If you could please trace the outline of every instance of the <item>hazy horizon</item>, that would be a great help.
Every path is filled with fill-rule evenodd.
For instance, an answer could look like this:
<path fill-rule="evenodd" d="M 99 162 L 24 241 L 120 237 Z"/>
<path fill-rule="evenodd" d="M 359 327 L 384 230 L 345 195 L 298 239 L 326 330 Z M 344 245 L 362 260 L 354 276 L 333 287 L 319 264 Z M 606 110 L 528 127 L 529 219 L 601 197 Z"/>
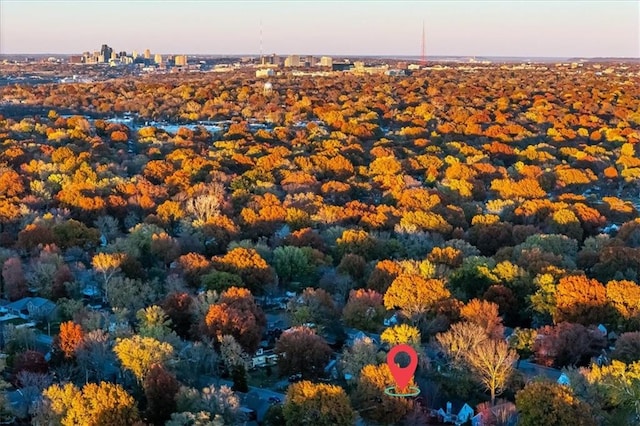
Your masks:
<path fill-rule="evenodd" d="M 173 54 L 245 56 L 263 54 L 306 54 L 340 56 L 369 56 L 420 57 L 424 20 L 427 56 L 445 57 L 570 58 L 640 58 L 640 3 L 636 1 L 599 1 L 585 2 L 563 1 L 475 1 L 371 2 L 359 1 L 339 2 L 267 1 L 239 2 L 217 1 L 58 1 L 0 0 L 0 55 L 51 54 L 66 55 L 98 50 L 104 42 L 118 51 L 143 52 L 147 47 L 154 53 Z"/>

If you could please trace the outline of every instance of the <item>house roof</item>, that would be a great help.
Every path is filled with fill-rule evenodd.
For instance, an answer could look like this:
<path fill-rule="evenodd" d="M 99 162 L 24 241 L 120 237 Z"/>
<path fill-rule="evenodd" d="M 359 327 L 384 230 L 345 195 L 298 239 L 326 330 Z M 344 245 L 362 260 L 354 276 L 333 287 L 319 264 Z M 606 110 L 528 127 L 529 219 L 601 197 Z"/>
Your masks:
<path fill-rule="evenodd" d="M 47 299 L 39 297 L 26 297 L 13 302 L 6 305 L 6 309 L 11 309 L 15 311 L 21 311 L 28 308 L 29 304 L 30 305 L 36 308 L 44 308 L 49 310 L 53 310 L 56 306 L 55 303 Z"/>

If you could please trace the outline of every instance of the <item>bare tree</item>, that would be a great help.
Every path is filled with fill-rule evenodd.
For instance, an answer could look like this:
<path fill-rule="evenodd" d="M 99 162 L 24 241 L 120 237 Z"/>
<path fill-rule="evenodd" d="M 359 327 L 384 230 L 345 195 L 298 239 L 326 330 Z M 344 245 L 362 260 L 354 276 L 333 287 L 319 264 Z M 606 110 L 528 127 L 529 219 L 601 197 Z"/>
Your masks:
<path fill-rule="evenodd" d="M 22 413 L 26 414 L 29 408 L 36 399 L 41 395 L 42 391 L 52 384 L 52 377 L 50 374 L 36 373 L 23 370 L 16 377 L 20 386 L 20 390 L 22 397 L 21 406 L 20 408 Z"/>
<path fill-rule="evenodd" d="M 483 341 L 470 350 L 466 355 L 466 359 L 477 381 L 484 385 L 491 395 L 491 404 L 494 405 L 496 395 L 502 393 L 514 369 L 514 364 L 518 358 L 517 354 L 514 350 L 510 349 L 506 341 L 489 339 Z"/>
<path fill-rule="evenodd" d="M 223 186 L 219 183 L 211 183 L 196 194 L 185 201 L 185 210 L 192 215 L 198 220 L 205 222 L 209 219 L 218 215 L 224 203 L 225 191 Z"/>
<path fill-rule="evenodd" d="M 484 328 L 474 323 L 466 322 L 460 322 L 452 325 L 448 331 L 436 335 L 436 340 L 442 351 L 446 354 L 450 361 L 452 367 L 459 367 L 465 364 L 467 355 L 481 343 L 488 339 L 487 333 Z"/>

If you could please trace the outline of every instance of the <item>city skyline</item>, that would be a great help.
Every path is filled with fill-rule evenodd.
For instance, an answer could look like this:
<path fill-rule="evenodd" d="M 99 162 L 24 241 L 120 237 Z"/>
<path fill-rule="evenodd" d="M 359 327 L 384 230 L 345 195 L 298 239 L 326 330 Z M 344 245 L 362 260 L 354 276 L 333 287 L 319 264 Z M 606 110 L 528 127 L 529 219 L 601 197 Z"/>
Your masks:
<path fill-rule="evenodd" d="M 196 1 L 178 2 L 136 1 L 132 2 L 112 1 L 77 2 L 67 1 L 27 1 L 1 0 L 0 5 L 0 54 L 78 54 L 107 42 L 116 50 L 143 52 L 147 48 L 155 53 L 168 54 L 252 55 L 276 53 L 282 55 L 297 53 L 317 55 L 421 56 L 423 20 L 426 36 L 426 56 L 581 57 L 640 57 L 640 4 L 634 1 L 554 2 L 467 1 L 383 2 L 310 2 L 292 1 L 248 2 Z"/>

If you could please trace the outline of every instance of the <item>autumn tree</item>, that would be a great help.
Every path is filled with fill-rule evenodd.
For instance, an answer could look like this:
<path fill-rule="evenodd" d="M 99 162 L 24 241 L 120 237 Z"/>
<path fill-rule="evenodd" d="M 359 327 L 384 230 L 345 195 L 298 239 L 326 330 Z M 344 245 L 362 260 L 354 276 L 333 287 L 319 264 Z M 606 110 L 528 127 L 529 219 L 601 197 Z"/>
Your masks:
<path fill-rule="evenodd" d="M 294 325 L 302 325 L 312 323 L 319 327 L 322 330 L 335 324 L 339 317 L 339 311 L 333 298 L 330 293 L 323 289 L 306 288 L 298 297 L 290 301 L 286 308 L 291 312 L 291 320 Z"/>
<path fill-rule="evenodd" d="M 59 342 L 59 346 L 66 358 L 73 358 L 77 351 L 84 341 L 84 333 L 81 326 L 71 321 L 60 324 Z"/>
<path fill-rule="evenodd" d="M 504 332 L 504 328 L 502 324 L 502 318 L 500 318 L 498 311 L 498 306 L 494 303 L 483 300 L 473 299 L 460 309 L 460 315 L 464 320 L 475 323 L 483 327 L 490 337 L 496 339 L 502 339 Z"/>
<path fill-rule="evenodd" d="M 495 405 L 495 397 L 503 392 L 513 372 L 515 362 L 518 358 L 514 350 L 510 349 L 507 343 L 503 340 L 488 339 L 477 345 L 467 354 L 466 358 L 477 381 L 483 385 L 490 393 L 491 399 L 491 404 Z"/>
<path fill-rule="evenodd" d="M 33 373 L 41 373 L 43 374 L 48 372 L 49 367 L 45 358 L 41 352 L 34 350 L 27 350 L 18 354 L 17 354 L 14 360 L 13 370 L 16 375 L 21 371 L 25 371 Z"/>
<path fill-rule="evenodd" d="M 238 343 L 232 335 L 225 335 L 221 337 L 220 348 L 220 354 L 227 370 L 228 371 L 232 371 L 240 367 L 245 370 L 249 369 L 250 360 L 247 354 Z"/>
<path fill-rule="evenodd" d="M 125 256 L 123 253 L 97 253 L 92 259 L 92 265 L 96 271 L 101 273 L 103 278 L 104 283 L 105 299 L 109 296 L 107 291 L 109 282 L 115 273 L 118 272 L 124 260 Z"/>
<path fill-rule="evenodd" d="M 171 418 L 176 420 L 166 423 L 177 426 L 186 424 L 221 425 L 226 425 L 239 424 L 246 420 L 240 409 L 241 405 L 240 399 L 228 386 L 224 385 L 217 387 L 214 385 L 210 385 L 199 391 L 195 389 L 185 387 L 181 387 L 176 397 L 177 403 L 177 409 L 182 415 L 173 414 Z M 197 413 L 198 416 L 188 415 L 192 413 Z M 182 417 L 185 421 L 176 421 Z"/>
<path fill-rule="evenodd" d="M 553 425 L 574 426 L 595 426 L 597 423 L 591 415 L 589 406 L 578 399 L 568 387 L 551 382 L 541 381 L 532 381 L 516 394 L 516 404 L 519 416 L 519 425 L 526 426 Z"/>
<path fill-rule="evenodd" d="M 114 347 L 114 351 L 120 362 L 124 368 L 131 371 L 139 382 L 142 383 L 153 365 L 157 364 L 162 365 L 173 356 L 173 348 L 170 344 L 161 342 L 151 337 L 142 337 L 135 335 L 130 338 L 126 338 L 118 339 Z"/>
<path fill-rule="evenodd" d="M 355 424 L 355 413 L 351 407 L 351 404 L 343 388 L 338 386 L 320 383 L 316 384 L 309 381 L 303 381 L 289 385 L 283 411 L 287 426 L 307 425 L 332 426 L 350 426 Z"/>
<path fill-rule="evenodd" d="M 136 313 L 136 317 L 138 320 L 138 334 L 143 337 L 151 337 L 157 340 L 168 342 L 175 340 L 176 336 L 171 329 L 171 321 L 161 307 L 156 305 L 154 305 L 140 310 Z"/>
<path fill-rule="evenodd" d="M 485 329 L 478 324 L 466 322 L 460 322 L 452 325 L 450 329 L 445 332 L 436 335 L 436 341 L 439 348 L 447 357 L 451 368 L 460 368 L 464 366 L 468 355 L 479 345 L 489 338 Z"/>
<path fill-rule="evenodd" d="M 640 362 L 626 363 L 614 360 L 609 364 L 603 365 L 593 364 L 588 368 L 583 368 L 578 371 L 586 383 L 581 390 L 586 393 L 585 399 L 592 403 L 594 407 L 601 407 L 608 416 L 604 418 L 609 420 L 608 424 L 637 424 L 640 419 Z M 578 386 L 584 383 L 577 383 Z"/>
<path fill-rule="evenodd" d="M 187 253 L 187 254 L 180 256 L 177 261 L 184 275 L 185 280 L 191 287 L 196 287 L 200 286 L 200 280 L 211 268 L 211 262 L 204 256 L 198 253 Z"/>
<path fill-rule="evenodd" d="M 620 335 L 616 341 L 614 350 L 611 354 L 612 358 L 619 360 L 628 364 L 635 362 L 640 361 L 640 332 L 628 332 Z"/>
<path fill-rule="evenodd" d="M 282 334 L 276 343 L 275 352 L 279 355 L 278 360 L 278 364 L 279 370 L 281 375 L 292 374 L 302 374 L 302 378 L 316 378 L 323 374 L 324 368 L 329 360 L 332 351 L 323 338 L 319 336 L 310 328 L 303 326 L 289 328 Z"/>
<path fill-rule="evenodd" d="M 408 398 L 401 398 L 389 396 L 384 393 L 385 389 L 389 387 L 394 387 L 396 383 L 392 376 L 388 364 L 384 363 L 379 365 L 367 365 L 361 370 L 353 396 L 354 405 L 363 419 L 378 424 L 389 425 L 397 423 L 412 410 L 412 401 Z M 408 386 L 416 386 L 412 379 Z"/>
<path fill-rule="evenodd" d="M 266 322 L 265 316 L 261 309 L 257 306 L 249 290 L 235 287 L 231 287 L 221 295 L 219 303 L 210 305 L 204 319 L 203 330 L 207 335 L 219 342 L 223 335 L 232 335 L 248 354 L 253 354 L 258 347 Z"/>
<path fill-rule="evenodd" d="M 387 290 L 384 296 L 384 305 L 388 310 L 395 309 L 400 309 L 405 316 L 415 322 L 423 315 L 431 310 L 436 303 L 450 297 L 449 291 L 447 290 L 443 281 L 438 279 L 426 279 L 421 276 L 414 274 L 402 274 L 395 279 Z"/>
<path fill-rule="evenodd" d="M 187 293 L 176 293 L 168 294 L 162 303 L 162 307 L 171 321 L 171 326 L 178 335 L 183 338 L 187 337 L 193 321 L 193 315 L 191 308 L 193 301 L 192 297 Z"/>
<path fill-rule="evenodd" d="M 240 276 L 248 289 L 258 294 L 263 292 L 264 285 L 271 283 L 273 280 L 273 272 L 269 266 L 256 250 L 240 247 L 236 247 L 223 256 L 217 256 L 212 259 L 214 266 L 217 270 L 236 274 Z"/>
<path fill-rule="evenodd" d="M 45 390 L 43 394 L 55 419 L 54 423 L 58 423 L 64 426 L 86 425 L 90 426 L 135 424 L 139 417 L 134 398 L 119 385 L 106 382 L 88 383 L 81 389 L 70 383 L 62 386 L 55 384 Z"/>
<path fill-rule="evenodd" d="M 354 378 L 358 377 L 363 367 L 370 364 L 376 365 L 383 361 L 382 357 L 384 353 L 380 351 L 377 344 L 369 336 L 365 336 L 356 339 L 350 346 L 344 348 L 342 355 L 340 358 L 340 364 L 344 373 L 350 375 Z"/>
<path fill-rule="evenodd" d="M 9 300 L 13 301 L 26 297 L 28 289 L 23 270 L 22 264 L 19 258 L 13 257 L 5 261 L 2 268 L 2 276 L 4 284 L 4 293 Z"/>
<path fill-rule="evenodd" d="M 611 307 L 616 311 L 618 318 L 618 323 L 624 330 L 634 330 L 640 327 L 640 286 L 633 281 L 624 280 L 620 281 L 611 281 L 606 284 L 606 297 Z"/>
<path fill-rule="evenodd" d="M 383 305 L 383 296 L 373 290 L 357 289 L 359 290 L 351 290 L 349 294 L 349 298 L 343 310 L 343 321 L 347 326 L 362 330 L 375 332 L 381 327 L 385 313 L 385 309 Z"/>
<path fill-rule="evenodd" d="M 612 312 L 607 300 L 605 287 L 595 279 L 590 279 L 581 275 L 562 277 L 558 283 L 555 293 L 556 307 L 554 319 L 557 322 L 567 321 L 570 322 L 576 322 L 586 325 L 604 323 L 609 323 L 612 318 Z"/>
<path fill-rule="evenodd" d="M 421 339 L 420 331 L 416 327 L 405 324 L 399 324 L 385 329 L 381 335 L 381 341 L 386 343 L 391 347 L 402 344 L 407 344 L 414 347 L 419 353 L 420 349 Z"/>
<path fill-rule="evenodd" d="M 534 344 L 534 350 L 536 361 L 542 365 L 558 367 L 586 365 L 592 357 L 600 354 L 602 349 L 606 348 L 606 337 L 597 329 L 588 329 L 582 325 L 563 322 L 553 326 L 546 326 L 538 330 L 538 337 Z"/>
<path fill-rule="evenodd" d="M 178 392 L 180 385 L 174 375 L 167 371 L 160 364 L 153 364 L 149 370 L 144 380 L 143 386 L 147 404 L 147 418 L 155 424 L 163 424 L 176 410 L 176 402 L 175 397 Z"/>
<path fill-rule="evenodd" d="M 376 265 L 367 282 L 367 287 L 380 293 L 384 294 L 393 281 L 402 273 L 402 268 L 398 263 L 391 260 L 381 260 Z"/>

